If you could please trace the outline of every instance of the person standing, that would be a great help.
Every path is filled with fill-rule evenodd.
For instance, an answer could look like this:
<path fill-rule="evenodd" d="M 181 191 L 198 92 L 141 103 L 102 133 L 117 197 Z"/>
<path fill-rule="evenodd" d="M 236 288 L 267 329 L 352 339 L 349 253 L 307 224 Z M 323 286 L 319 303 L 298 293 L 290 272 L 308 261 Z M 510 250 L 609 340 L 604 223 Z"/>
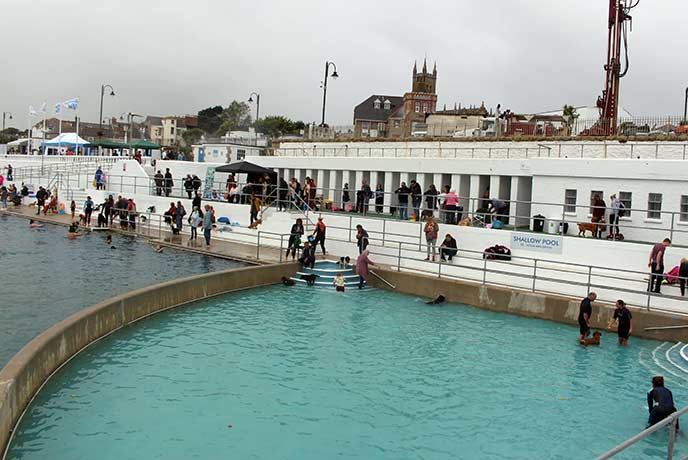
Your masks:
<path fill-rule="evenodd" d="M 616 301 L 613 317 L 608 326 L 609 330 L 613 325 L 618 324 L 617 328 L 618 340 L 619 345 L 627 346 L 629 337 L 632 332 L 632 315 L 630 311 L 623 300 L 620 299 Z"/>
<path fill-rule="evenodd" d="M 204 236 L 206 244 L 206 248 L 210 247 L 211 236 L 212 224 L 212 214 L 210 206 L 206 204 L 205 207 L 205 212 L 203 218 L 203 228 Z"/>
<path fill-rule="evenodd" d="M 201 223 L 202 219 L 200 211 L 197 207 L 194 207 L 192 213 L 189 218 L 188 221 L 190 225 L 191 229 L 191 235 L 189 241 L 193 241 L 197 240 L 197 229 Z"/>
<path fill-rule="evenodd" d="M 94 203 L 89 195 L 87 198 L 84 203 L 84 216 L 85 224 L 90 227 L 91 221 L 91 217 L 93 210 L 94 206 Z"/>
<path fill-rule="evenodd" d="M 191 176 L 188 173 L 183 183 L 183 185 L 188 197 L 188 199 L 192 200 L 193 186 L 193 180 Z"/>
<path fill-rule="evenodd" d="M 451 225 L 456 224 L 460 221 L 461 216 L 457 215 L 458 205 L 458 197 L 454 189 L 450 189 L 445 195 L 445 199 L 446 223 Z"/>
<path fill-rule="evenodd" d="M 175 213 L 175 220 L 177 232 L 177 234 L 181 234 L 183 223 L 183 217 L 187 214 L 185 209 L 182 204 L 180 200 L 179 202 L 178 200 Z"/>
<path fill-rule="evenodd" d="M 399 218 L 402 220 L 408 220 L 408 203 L 409 195 L 411 192 L 410 188 L 407 186 L 405 182 L 401 182 L 400 187 L 394 191 L 398 195 L 399 211 Z"/>
<path fill-rule="evenodd" d="M 36 192 L 37 206 L 36 204 L 37 210 L 37 215 L 40 215 L 40 212 L 41 208 L 45 206 L 45 201 L 47 197 L 47 193 L 45 189 L 41 186 L 39 186 L 39 190 Z"/>
<path fill-rule="evenodd" d="M 358 289 L 362 289 L 366 283 L 369 276 L 369 265 L 377 266 L 368 257 L 369 251 L 365 249 L 358 257 L 356 263 L 356 272 L 359 277 L 359 284 Z"/>
<path fill-rule="evenodd" d="M 428 216 L 424 227 L 424 231 L 426 240 L 427 248 L 427 254 L 426 261 L 430 260 L 435 261 L 436 248 L 437 238 L 438 238 L 439 226 L 432 216 L 433 215 Z"/>
<path fill-rule="evenodd" d="M 580 302 L 578 321 L 580 334 L 579 337 L 579 341 L 583 341 L 590 333 L 591 328 L 590 323 L 592 312 L 592 303 L 596 300 L 597 296 L 595 292 L 591 292 Z"/>
<path fill-rule="evenodd" d="M 199 209 L 199 213 L 202 208 L 201 207 L 201 194 L 198 192 L 196 192 L 194 197 L 192 201 L 192 207 L 195 207 Z"/>
<path fill-rule="evenodd" d="M 349 211 L 350 209 L 350 204 L 349 206 L 350 201 L 349 184 L 345 183 L 343 188 L 342 199 L 342 206 L 345 211 Z"/>
<path fill-rule="evenodd" d="M 652 389 L 647 394 L 647 399 L 649 414 L 647 427 L 655 425 L 677 411 L 673 398 L 673 393 L 664 386 L 664 378 L 661 376 L 654 376 L 652 379 Z M 676 430 L 679 431 L 679 422 L 677 418 L 676 423 Z"/>
<path fill-rule="evenodd" d="M 130 228 L 134 231 L 136 230 L 136 226 L 137 210 L 136 205 L 133 199 L 129 198 L 131 199 L 128 199 L 127 208 Z"/>
<path fill-rule="evenodd" d="M 375 207 L 376 213 L 380 214 L 383 213 L 384 209 L 384 189 L 381 183 L 378 183 L 376 187 L 375 194 Z"/>
<path fill-rule="evenodd" d="M 360 211 L 364 216 L 368 214 L 367 213 L 369 208 L 369 201 L 372 195 L 371 189 L 366 180 L 363 180 L 361 188 L 361 207 Z"/>
<path fill-rule="evenodd" d="M 103 187 L 103 172 L 100 166 L 98 166 L 94 177 L 96 184 L 96 189 L 100 191 Z"/>
<path fill-rule="evenodd" d="M 253 227 L 254 222 L 258 220 L 258 215 L 260 211 L 260 198 L 254 195 L 251 195 L 250 202 L 250 226 Z"/>
<path fill-rule="evenodd" d="M 602 234 L 603 223 L 606 211 L 606 204 L 599 194 L 594 195 L 592 210 L 592 222 L 596 224 L 595 237 L 600 239 Z"/>
<path fill-rule="evenodd" d="M 430 214 L 430 215 L 434 215 L 434 212 L 437 208 L 438 197 L 439 193 L 434 184 L 431 184 L 424 194 L 426 204 L 426 208 Z"/>
<path fill-rule="evenodd" d="M 7 167 L 7 180 L 11 182 L 13 181 L 13 168 L 11 164 L 8 164 Z"/>
<path fill-rule="evenodd" d="M 301 246 L 301 238 L 304 234 L 304 228 L 302 219 L 298 218 L 291 228 L 286 255 L 288 258 L 291 250 L 292 259 L 295 259 L 297 249 Z"/>
<path fill-rule="evenodd" d="M 620 201 L 617 197 L 615 193 L 610 196 L 610 202 L 609 227 L 609 233 L 608 237 L 612 239 L 618 238 L 619 230 L 619 226 L 618 226 L 620 214 L 620 206 L 622 206 Z"/>
<path fill-rule="evenodd" d="M 368 232 L 364 229 L 362 225 L 358 224 L 356 227 L 357 231 L 356 237 L 357 241 L 357 246 L 360 254 L 362 254 L 366 249 L 369 243 L 369 236 Z"/>
<path fill-rule="evenodd" d="M 680 262 L 678 275 L 679 277 L 679 284 L 680 288 L 681 296 L 685 296 L 685 292 L 686 282 L 688 279 L 688 259 L 682 258 Z"/>
<path fill-rule="evenodd" d="M 164 183 L 164 177 L 160 170 L 158 170 L 154 176 L 155 189 L 156 193 L 157 196 L 161 196 Z"/>
<path fill-rule="evenodd" d="M 169 168 L 167 168 L 164 177 L 164 181 L 165 197 L 169 197 L 172 191 L 172 189 L 174 185 L 173 178 Z"/>
<path fill-rule="evenodd" d="M 651 274 L 648 287 L 648 292 L 652 291 L 656 293 L 660 293 L 664 270 L 664 257 L 666 249 L 671 243 L 671 239 L 665 238 L 662 242 L 654 245 L 651 251 L 649 259 L 648 266 L 651 270 Z"/>
<path fill-rule="evenodd" d="M 420 220 L 420 208 L 422 200 L 422 190 L 420 185 L 417 181 L 413 180 L 410 183 L 410 187 L 412 202 L 414 218 L 418 223 Z"/>
<path fill-rule="evenodd" d="M 278 200 L 278 211 L 287 211 L 288 207 L 287 206 L 287 195 L 289 190 L 289 186 L 284 178 L 280 177 L 279 181 Z"/>
<path fill-rule="evenodd" d="M 321 245 L 323 255 L 327 254 L 326 253 L 325 245 L 326 233 L 326 226 L 324 223 L 322 216 L 319 216 L 317 224 L 316 222 L 315 230 L 313 234 L 314 238 L 313 243 L 313 251 L 317 247 L 318 243 Z"/>
<path fill-rule="evenodd" d="M 1 186 L 3 187 L 0 187 L 0 208 L 4 210 L 8 209 L 7 208 L 7 201 L 9 194 L 7 189 L 5 186 Z"/>

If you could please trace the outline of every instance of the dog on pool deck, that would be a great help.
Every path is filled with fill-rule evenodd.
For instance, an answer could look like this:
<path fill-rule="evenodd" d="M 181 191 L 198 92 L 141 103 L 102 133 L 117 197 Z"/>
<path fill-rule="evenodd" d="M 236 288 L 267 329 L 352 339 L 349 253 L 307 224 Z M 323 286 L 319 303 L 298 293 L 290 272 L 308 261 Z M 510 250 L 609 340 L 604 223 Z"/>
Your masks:
<path fill-rule="evenodd" d="M 283 284 L 286 286 L 294 286 L 295 282 L 292 280 L 288 278 L 283 276 L 281 279 L 282 284 Z"/>
<path fill-rule="evenodd" d="M 585 237 L 585 233 L 586 231 L 590 231 L 593 237 L 594 237 L 598 229 L 598 224 L 596 223 L 579 223 L 578 226 L 579 231 L 578 236 L 582 236 Z"/>
<path fill-rule="evenodd" d="M 584 346 L 593 345 L 600 345 L 601 332 L 597 331 L 595 331 L 592 336 L 591 338 L 582 339 L 580 340 L 580 344 Z"/>
<path fill-rule="evenodd" d="M 312 274 L 307 274 L 305 275 L 300 275 L 300 279 L 306 281 L 307 285 L 309 286 L 313 286 L 318 275 Z"/>
<path fill-rule="evenodd" d="M 255 219 L 249 226 L 248 228 L 251 229 L 253 229 L 257 228 L 258 225 L 262 224 L 262 220 L 260 219 Z"/>

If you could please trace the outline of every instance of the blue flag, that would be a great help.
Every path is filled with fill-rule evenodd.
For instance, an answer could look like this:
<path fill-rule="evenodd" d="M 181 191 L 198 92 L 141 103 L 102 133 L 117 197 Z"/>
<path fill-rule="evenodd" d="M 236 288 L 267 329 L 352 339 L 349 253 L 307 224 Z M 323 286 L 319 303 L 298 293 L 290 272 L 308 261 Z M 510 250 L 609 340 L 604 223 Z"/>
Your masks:
<path fill-rule="evenodd" d="M 78 108 L 78 102 L 79 102 L 78 98 L 74 98 L 64 102 L 64 107 L 73 110 L 77 110 Z"/>

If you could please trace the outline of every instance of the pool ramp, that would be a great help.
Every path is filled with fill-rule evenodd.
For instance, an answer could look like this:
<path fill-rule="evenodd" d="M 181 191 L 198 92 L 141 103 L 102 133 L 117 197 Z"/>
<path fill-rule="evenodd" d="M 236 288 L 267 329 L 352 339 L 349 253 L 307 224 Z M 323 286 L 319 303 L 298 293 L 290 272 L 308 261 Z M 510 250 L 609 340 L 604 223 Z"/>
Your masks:
<path fill-rule="evenodd" d="M 651 352 L 641 352 L 639 358 L 640 363 L 655 375 L 664 375 L 668 377 L 678 379 L 682 385 L 688 386 L 688 344 L 681 342 L 664 342 L 659 345 Z"/>

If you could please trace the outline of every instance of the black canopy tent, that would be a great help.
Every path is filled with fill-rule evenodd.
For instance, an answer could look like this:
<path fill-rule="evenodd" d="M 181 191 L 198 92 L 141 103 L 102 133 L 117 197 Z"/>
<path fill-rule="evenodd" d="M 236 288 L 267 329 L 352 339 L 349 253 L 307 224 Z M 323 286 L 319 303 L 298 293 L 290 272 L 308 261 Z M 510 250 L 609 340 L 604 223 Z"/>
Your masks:
<path fill-rule="evenodd" d="M 274 184 L 278 174 L 273 170 L 242 160 L 236 162 L 217 167 L 214 171 L 222 173 L 243 174 L 247 174 L 251 178 L 263 177 L 268 174 L 272 183 Z"/>

